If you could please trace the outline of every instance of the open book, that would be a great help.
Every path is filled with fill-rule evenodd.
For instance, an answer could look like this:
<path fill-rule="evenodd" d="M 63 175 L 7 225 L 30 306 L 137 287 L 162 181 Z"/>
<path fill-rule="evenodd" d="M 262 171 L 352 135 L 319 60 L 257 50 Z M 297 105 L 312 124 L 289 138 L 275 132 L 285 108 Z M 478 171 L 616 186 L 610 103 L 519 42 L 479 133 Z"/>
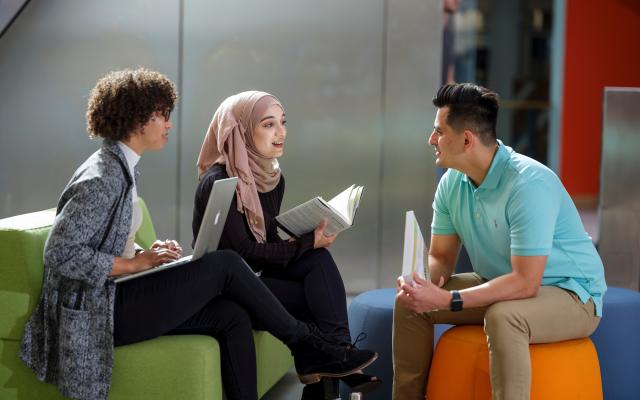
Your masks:
<path fill-rule="evenodd" d="M 413 271 L 417 272 L 420 277 L 424 279 L 430 279 L 428 268 L 425 264 L 424 260 L 425 250 L 425 243 L 419 226 L 415 216 L 414 211 L 407 211 L 405 219 L 404 249 L 403 258 L 402 276 L 407 283 L 413 283 Z"/>
<path fill-rule="evenodd" d="M 319 225 L 323 218 L 327 218 L 328 224 L 324 232 L 328 235 L 340 232 L 352 226 L 364 187 L 352 185 L 330 200 L 326 201 L 321 197 L 316 197 L 285 212 L 277 216 L 276 220 L 283 231 L 292 236 L 298 237 L 306 233 L 313 231 Z"/>

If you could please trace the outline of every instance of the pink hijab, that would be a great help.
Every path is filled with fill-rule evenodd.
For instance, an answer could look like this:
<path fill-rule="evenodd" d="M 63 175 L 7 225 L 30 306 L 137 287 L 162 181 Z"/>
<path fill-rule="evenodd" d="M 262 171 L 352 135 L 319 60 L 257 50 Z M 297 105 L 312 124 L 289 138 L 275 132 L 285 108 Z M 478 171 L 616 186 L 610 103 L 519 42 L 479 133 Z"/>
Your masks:
<path fill-rule="evenodd" d="M 254 91 L 247 91 L 229 97 L 222 102 L 214 114 L 202 145 L 197 164 L 199 180 L 209 167 L 216 163 L 225 165 L 227 174 L 231 177 L 239 177 L 236 190 L 238 211 L 246 215 L 247 221 L 254 236 L 259 243 L 266 243 L 266 235 L 264 217 L 259 199 L 258 192 L 264 193 L 273 190 L 280 181 L 281 172 L 276 158 L 266 158 L 257 151 L 253 139 L 253 129 L 267 109 L 275 103 L 284 109 L 279 100 L 272 95 L 264 92 Z"/>

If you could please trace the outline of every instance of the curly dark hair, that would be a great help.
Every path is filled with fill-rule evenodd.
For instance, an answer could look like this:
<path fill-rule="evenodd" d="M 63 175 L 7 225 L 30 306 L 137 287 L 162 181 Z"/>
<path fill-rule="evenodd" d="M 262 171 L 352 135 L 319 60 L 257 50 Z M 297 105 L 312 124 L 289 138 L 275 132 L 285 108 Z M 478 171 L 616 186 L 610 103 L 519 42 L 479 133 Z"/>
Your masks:
<path fill-rule="evenodd" d="M 478 134 L 482 143 L 486 145 L 490 145 L 496 143 L 496 128 L 499 106 L 499 98 L 497 94 L 484 87 L 470 83 L 457 83 L 444 85 L 439 89 L 436 95 L 433 99 L 433 104 L 438 108 L 449 107 L 449 112 L 446 122 L 457 131 L 464 129 L 471 129 Z"/>
<path fill-rule="evenodd" d="M 176 89 L 173 83 L 163 74 L 143 68 L 133 69 L 128 69 L 113 71 L 102 77 L 91 91 L 86 114 L 88 135 L 92 138 L 100 137 L 105 139 L 118 140 L 125 140 L 129 138 L 133 131 L 146 124 L 154 112 L 160 112 L 168 119 L 177 99 Z"/>

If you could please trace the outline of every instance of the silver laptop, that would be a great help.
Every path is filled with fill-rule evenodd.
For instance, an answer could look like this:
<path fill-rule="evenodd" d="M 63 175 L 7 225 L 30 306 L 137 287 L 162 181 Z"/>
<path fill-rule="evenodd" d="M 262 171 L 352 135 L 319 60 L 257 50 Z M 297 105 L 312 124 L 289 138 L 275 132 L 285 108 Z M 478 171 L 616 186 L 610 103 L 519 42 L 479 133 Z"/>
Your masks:
<path fill-rule="evenodd" d="M 132 274 L 119 276 L 113 280 L 118 283 L 130 280 L 185 264 L 192 260 L 196 260 L 217 249 L 223 231 L 230 205 L 234 194 L 238 178 L 234 177 L 215 181 L 211 191 L 199 231 L 195 244 L 192 256 L 186 256 L 172 262 L 163 264 L 159 266 Z"/>

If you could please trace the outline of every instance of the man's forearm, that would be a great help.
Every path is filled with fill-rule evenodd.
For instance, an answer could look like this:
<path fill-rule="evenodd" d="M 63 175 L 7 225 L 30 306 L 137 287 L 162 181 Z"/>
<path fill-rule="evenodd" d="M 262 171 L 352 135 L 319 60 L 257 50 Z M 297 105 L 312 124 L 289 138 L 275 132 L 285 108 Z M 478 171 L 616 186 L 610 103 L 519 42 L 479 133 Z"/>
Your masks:
<path fill-rule="evenodd" d="M 444 282 L 446 283 L 452 275 L 454 267 L 455 267 L 451 261 L 443 260 L 430 255 L 428 257 L 428 265 L 431 281 L 431 282 L 438 286 L 441 278 L 444 278 Z"/>
<path fill-rule="evenodd" d="M 513 300 L 534 297 L 537 293 L 539 287 L 539 283 L 531 282 L 525 277 L 514 272 L 512 272 L 489 281 L 480 285 L 460 291 L 461 296 L 464 303 L 464 308 L 472 308 L 486 306 L 493 304 L 500 301 Z"/>

